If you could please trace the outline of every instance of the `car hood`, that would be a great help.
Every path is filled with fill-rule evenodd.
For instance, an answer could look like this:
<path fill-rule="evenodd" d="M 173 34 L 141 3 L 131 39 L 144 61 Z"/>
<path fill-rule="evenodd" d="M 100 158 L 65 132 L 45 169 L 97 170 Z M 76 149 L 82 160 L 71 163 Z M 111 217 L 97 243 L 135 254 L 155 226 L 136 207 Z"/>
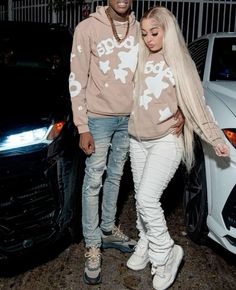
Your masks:
<path fill-rule="evenodd" d="M 236 116 L 236 81 L 217 81 L 215 82 L 209 82 L 206 87 L 224 103 L 235 116 Z"/>
<path fill-rule="evenodd" d="M 54 121 L 59 121 L 63 120 L 70 110 L 70 102 L 68 94 L 68 90 L 67 77 L 62 73 L 52 73 L 52 71 L 45 69 L 22 68 L 18 68 L 14 68 L 0 69 L 1 89 L 0 123 L 0 131 L 1 133 L 18 129 L 23 127 L 34 128 L 41 126 L 46 123 L 48 124 Z"/>

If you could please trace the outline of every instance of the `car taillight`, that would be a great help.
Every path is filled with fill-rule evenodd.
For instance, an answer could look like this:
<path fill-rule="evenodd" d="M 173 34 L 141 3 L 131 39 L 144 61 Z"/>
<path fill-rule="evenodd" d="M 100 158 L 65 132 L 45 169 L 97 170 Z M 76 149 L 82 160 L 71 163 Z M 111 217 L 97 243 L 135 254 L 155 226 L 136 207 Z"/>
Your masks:
<path fill-rule="evenodd" d="M 232 145 L 236 148 L 236 129 L 223 129 L 223 131 L 226 137 Z"/>

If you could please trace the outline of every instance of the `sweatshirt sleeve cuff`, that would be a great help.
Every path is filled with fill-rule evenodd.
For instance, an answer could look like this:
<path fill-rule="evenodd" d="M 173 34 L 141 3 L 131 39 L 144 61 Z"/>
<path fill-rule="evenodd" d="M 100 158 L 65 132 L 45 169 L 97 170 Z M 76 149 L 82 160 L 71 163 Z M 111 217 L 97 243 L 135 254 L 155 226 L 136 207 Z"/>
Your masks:
<path fill-rule="evenodd" d="M 81 125 L 77 126 L 77 127 L 79 134 L 87 132 L 89 132 L 89 128 L 87 124 L 85 125 Z"/>
<path fill-rule="evenodd" d="M 225 144 L 224 140 L 223 139 L 219 137 L 219 138 L 216 139 L 212 141 L 212 145 L 215 146 L 219 144 Z"/>

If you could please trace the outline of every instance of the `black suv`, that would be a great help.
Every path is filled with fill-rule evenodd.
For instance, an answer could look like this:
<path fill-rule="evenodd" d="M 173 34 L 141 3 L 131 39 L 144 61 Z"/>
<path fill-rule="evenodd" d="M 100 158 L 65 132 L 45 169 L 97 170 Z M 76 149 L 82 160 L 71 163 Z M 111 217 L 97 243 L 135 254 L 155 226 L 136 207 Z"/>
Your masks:
<path fill-rule="evenodd" d="M 68 88 L 70 53 L 72 42 L 72 34 L 66 26 L 37 23 L 23 22 L 0 22 L 0 69 L 1 91 L 0 120 L 0 261 L 4 261 L 17 255 L 21 255 L 35 249 L 56 242 L 68 229 L 74 234 L 79 228 L 78 220 L 79 215 L 80 183 L 83 170 L 83 156 L 78 147 L 78 134 L 72 120 L 71 104 Z"/>

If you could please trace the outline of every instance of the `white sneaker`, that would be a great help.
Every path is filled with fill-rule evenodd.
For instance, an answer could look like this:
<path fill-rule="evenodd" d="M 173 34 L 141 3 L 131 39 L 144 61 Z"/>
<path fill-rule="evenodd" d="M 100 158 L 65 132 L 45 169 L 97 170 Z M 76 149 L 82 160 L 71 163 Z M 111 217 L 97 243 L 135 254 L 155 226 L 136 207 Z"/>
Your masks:
<path fill-rule="evenodd" d="M 127 263 L 127 267 L 133 270 L 141 270 L 145 268 L 149 261 L 148 252 L 148 243 L 140 239 L 137 244 L 134 252 L 128 260 Z"/>
<path fill-rule="evenodd" d="M 152 274 L 154 274 L 153 283 L 153 288 L 156 290 L 164 290 L 168 288 L 174 281 L 176 277 L 178 270 L 180 264 L 183 258 L 184 253 L 183 252 L 183 248 L 178 245 L 174 245 L 170 254 L 170 256 L 167 262 L 164 266 L 160 266 L 154 267 L 152 269 Z"/>

